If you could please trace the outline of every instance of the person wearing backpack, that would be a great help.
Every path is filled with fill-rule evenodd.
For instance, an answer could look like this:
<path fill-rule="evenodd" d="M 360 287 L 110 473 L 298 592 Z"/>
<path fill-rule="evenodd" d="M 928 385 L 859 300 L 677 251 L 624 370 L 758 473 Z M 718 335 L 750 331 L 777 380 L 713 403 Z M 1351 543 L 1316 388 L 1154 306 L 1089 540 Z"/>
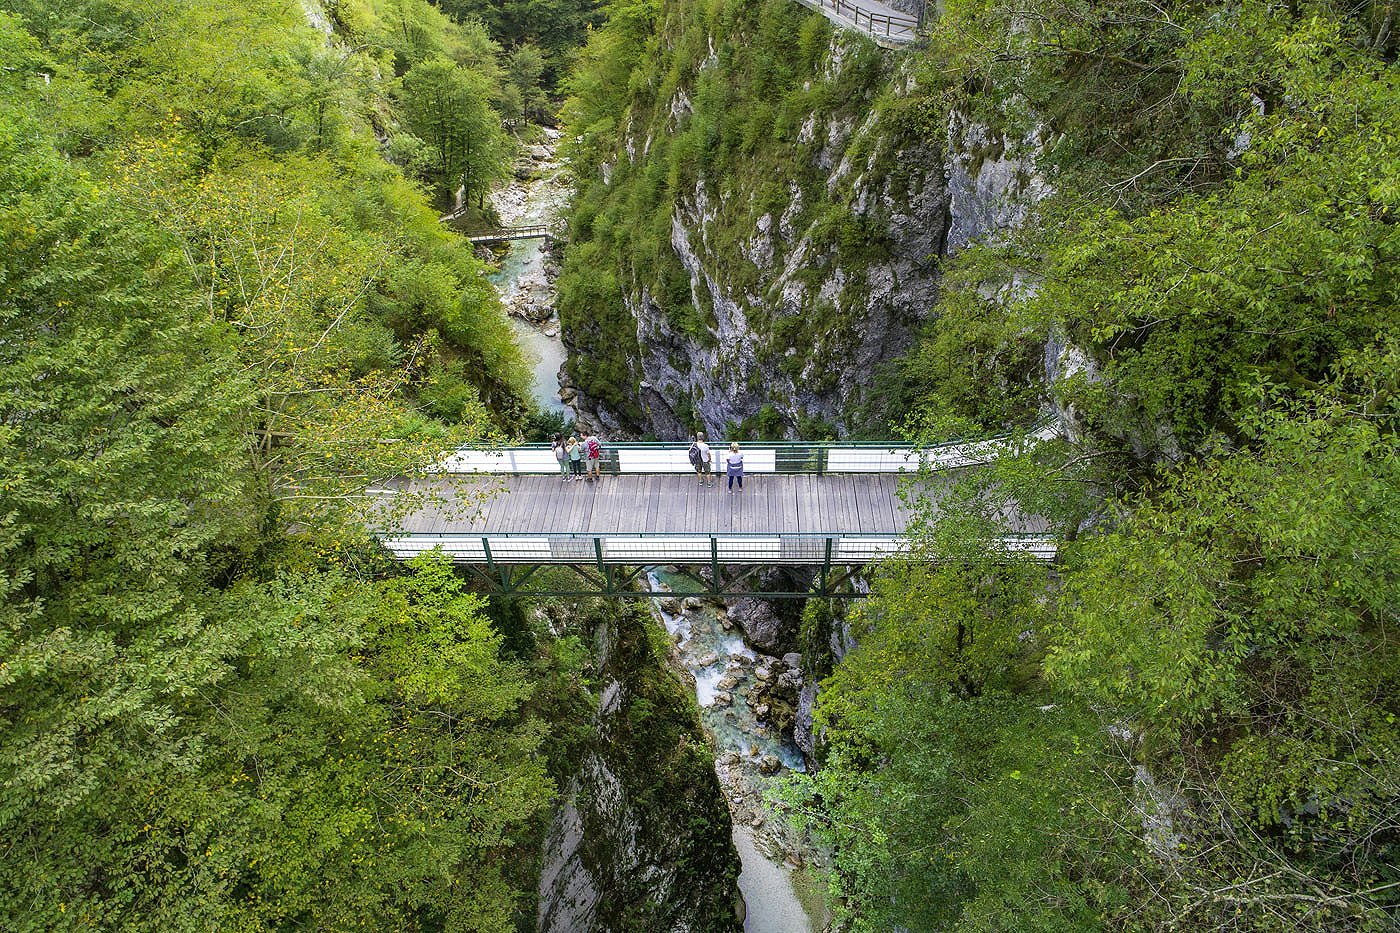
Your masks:
<path fill-rule="evenodd" d="M 711 476 L 711 461 L 712 457 L 710 448 L 705 442 L 705 438 L 703 432 L 697 432 L 693 443 L 688 454 L 690 461 L 696 472 L 699 485 L 705 486 L 709 479 L 709 485 L 714 485 Z"/>
<path fill-rule="evenodd" d="M 551 444 L 551 448 L 555 458 L 558 463 L 561 474 L 561 482 L 569 482 L 569 469 L 568 454 L 564 439 L 562 434 L 556 434 Z"/>
<path fill-rule="evenodd" d="M 602 449 L 601 442 L 594 432 L 590 431 L 584 442 L 586 450 L 587 466 L 587 478 L 591 481 L 601 481 L 601 467 Z"/>

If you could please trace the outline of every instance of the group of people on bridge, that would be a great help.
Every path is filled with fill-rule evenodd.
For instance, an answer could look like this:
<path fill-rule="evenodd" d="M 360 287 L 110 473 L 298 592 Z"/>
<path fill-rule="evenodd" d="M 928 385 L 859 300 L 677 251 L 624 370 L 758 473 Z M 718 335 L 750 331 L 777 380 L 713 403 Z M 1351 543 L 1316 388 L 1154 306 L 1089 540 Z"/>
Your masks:
<path fill-rule="evenodd" d="M 566 441 L 562 434 L 556 434 L 551 444 L 553 453 L 559 464 L 563 482 L 580 481 L 592 482 L 601 480 L 602 442 L 594 432 L 587 432 L 583 438 L 579 437 L 578 432 L 572 432 Z"/>
<path fill-rule="evenodd" d="M 563 434 L 556 434 L 550 445 L 559 465 L 562 482 L 600 482 L 602 474 L 603 444 L 595 432 L 589 431 L 580 439 L 578 432 L 571 433 L 566 440 Z M 696 474 L 699 485 L 712 487 L 716 485 L 714 476 L 715 456 L 703 432 L 696 432 L 688 452 L 688 459 Z M 743 490 L 744 468 L 744 456 L 737 441 L 729 443 L 729 450 L 723 457 L 729 495 Z"/>

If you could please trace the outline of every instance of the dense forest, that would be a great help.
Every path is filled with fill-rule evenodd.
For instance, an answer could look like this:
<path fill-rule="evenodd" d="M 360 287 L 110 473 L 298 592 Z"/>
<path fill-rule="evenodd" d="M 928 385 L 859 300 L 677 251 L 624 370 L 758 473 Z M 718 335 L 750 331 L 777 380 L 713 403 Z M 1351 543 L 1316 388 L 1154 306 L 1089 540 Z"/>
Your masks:
<path fill-rule="evenodd" d="M 366 479 L 417 471 L 454 442 L 515 431 L 525 411 L 523 362 L 480 261 L 439 223 L 433 203 L 495 183 L 509 159 L 510 57 L 479 25 L 461 25 L 419 0 L 335 4 L 336 23 L 309 17 L 299 3 L 7 2 L 0 23 L 0 313 L 6 333 L 0 353 L 0 615 L 0 916 L 6 929 L 514 928 L 553 784 L 541 710 L 577 694 L 578 659 L 519 630 L 508 646 L 486 609 L 441 562 L 396 571 L 368 541 L 361 495 Z"/>
<path fill-rule="evenodd" d="M 525 361 L 481 257 L 440 218 L 450 212 L 483 224 L 533 124 L 560 122 L 575 189 L 558 295 L 573 379 L 625 421 L 650 407 L 638 303 L 695 346 L 719 346 L 715 279 L 748 296 L 755 364 L 808 394 L 728 418 L 734 437 L 869 435 L 926 443 L 1011 432 L 1013 452 L 936 499 L 909 483 L 919 521 L 909 556 L 867 569 L 868 600 L 807 600 L 795 638 L 815 693 L 813 767 L 786 780 L 772 801 L 826 856 L 831 930 L 1393 930 L 1400 921 L 1400 145 L 1400 35 L 1394 2 L 948 0 L 929 10 L 920 42 L 892 53 L 787 0 L 0 0 L 0 919 L 7 930 L 534 929 L 547 826 L 584 760 L 616 771 L 646 822 L 686 841 L 657 855 L 693 884 L 652 890 L 639 866 L 619 863 L 596 929 L 732 929 L 733 854 L 693 703 L 663 666 L 670 644 L 648 615 L 601 599 L 544 605 L 486 599 L 440 555 L 393 563 L 371 534 L 387 518 L 364 490 L 385 477 L 419 475 L 455 445 L 518 440 L 536 417 Z M 900 352 L 867 367 L 847 352 L 863 324 L 844 315 L 877 289 L 863 268 L 893 261 L 893 187 L 967 149 L 980 166 L 1024 148 L 1018 220 L 923 261 L 938 285 Z M 752 231 L 780 215 L 811 262 L 769 287 Z M 1007 514 L 1045 515 L 1061 547 L 1049 566 L 1000 547 Z M 679 247 L 682 208 L 704 214 L 709 267 Z M 691 387 L 665 404 L 691 428 L 707 399 Z M 598 701 L 607 678 L 629 686 L 609 721 Z M 1049 419 L 1063 428 L 1053 443 L 1032 444 L 1028 429 Z"/>

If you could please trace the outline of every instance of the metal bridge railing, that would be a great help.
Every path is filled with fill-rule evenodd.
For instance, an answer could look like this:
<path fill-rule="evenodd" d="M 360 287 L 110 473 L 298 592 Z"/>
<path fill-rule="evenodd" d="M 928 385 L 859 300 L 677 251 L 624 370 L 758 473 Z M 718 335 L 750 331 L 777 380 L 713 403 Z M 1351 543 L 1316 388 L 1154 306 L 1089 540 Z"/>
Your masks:
<path fill-rule="evenodd" d="M 407 559 L 437 548 L 457 562 L 490 565 L 595 564 L 601 567 L 646 564 L 741 564 L 844 565 L 861 564 L 910 551 L 915 542 L 903 535 L 804 533 L 773 535 L 741 533 L 725 534 L 679 534 L 635 533 L 554 535 L 522 533 L 494 533 L 483 535 L 456 533 L 423 533 L 383 537 L 382 542 L 397 558 Z M 1047 560 L 1056 556 L 1056 540 L 1049 534 L 1021 534 L 1002 537 L 1001 544 L 1010 552 Z"/>
<path fill-rule="evenodd" d="M 953 469 L 984 464 L 998 457 L 1010 443 L 1005 436 L 970 442 L 955 441 L 924 448 L 876 442 L 819 443 L 793 442 L 741 443 L 746 474 L 829 474 L 914 472 L 924 467 L 936 470 Z M 558 473 L 558 463 L 549 445 L 536 444 L 503 448 L 462 448 L 439 463 L 437 473 L 543 474 Z M 682 474 L 694 472 L 688 456 L 688 442 L 626 442 L 604 444 L 601 471 L 612 474 Z M 723 440 L 712 445 L 712 468 L 721 472 L 730 445 Z M 1030 438 L 1045 441 L 1057 435 L 1053 421 L 1040 426 Z"/>
<path fill-rule="evenodd" d="M 854 25 L 856 29 L 873 37 L 899 42 L 913 42 L 918 36 L 919 21 L 913 17 L 874 11 L 852 0 L 798 0 L 801 4 L 822 13 L 829 12 Z"/>
<path fill-rule="evenodd" d="M 469 242 L 480 243 L 518 239 L 548 237 L 553 235 L 553 229 L 548 224 L 531 224 L 482 232 L 467 236 Z"/>

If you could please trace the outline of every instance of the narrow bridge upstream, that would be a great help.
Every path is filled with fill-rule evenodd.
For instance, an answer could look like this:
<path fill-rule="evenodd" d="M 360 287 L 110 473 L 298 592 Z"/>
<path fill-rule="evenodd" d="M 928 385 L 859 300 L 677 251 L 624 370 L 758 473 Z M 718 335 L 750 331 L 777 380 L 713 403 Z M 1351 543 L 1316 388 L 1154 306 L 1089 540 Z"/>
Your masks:
<path fill-rule="evenodd" d="M 499 593 L 519 592 L 544 567 L 570 568 L 579 588 L 532 590 L 557 595 L 632 595 L 631 584 L 643 566 L 661 564 L 702 565 L 711 570 L 706 594 L 748 595 L 757 571 L 779 565 L 811 567 L 816 573 L 815 594 L 833 596 L 860 596 L 843 585 L 855 569 L 910 548 L 906 532 L 915 516 L 901 493 L 903 475 L 924 468 L 919 488 L 930 493 L 954 481 L 958 474 L 998 455 L 1002 440 L 922 449 L 881 445 L 783 443 L 745 447 L 745 488 L 730 493 L 721 474 L 712 485 L 699 485 L 682 444 L 628 444 L 607 446 L 598 482 L 563 481 L 551 450 L 542 446 L 460 451 L 443 464 L 440 476 L 395 486 L 424 496 L 423 504 L 396 518 L 383 543 L 403 560 L 435 548 L 479 573 Z M 1046 559 L 1055 553 L 1044 522 L 1034 516 L 1010 515 L 1004 547 Z"/>

